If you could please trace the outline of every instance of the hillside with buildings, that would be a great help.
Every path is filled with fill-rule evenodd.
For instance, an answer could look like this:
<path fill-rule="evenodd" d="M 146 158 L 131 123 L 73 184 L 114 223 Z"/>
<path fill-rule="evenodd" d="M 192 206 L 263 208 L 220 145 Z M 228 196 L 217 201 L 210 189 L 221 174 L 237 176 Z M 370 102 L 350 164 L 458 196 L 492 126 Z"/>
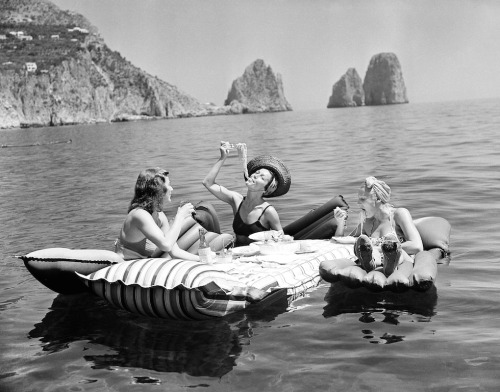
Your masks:
<path fill-rule="evenodd" d="M 230 108 L 203 104 L 174 86 L 151 75 L 134 66 L 117 52 L 110 49 L 99 35 L 97 30 L 81 15 L 60 9 L 46 0 L 0 0 L 0 128 L 56 125 L 118 121 L 153 118 L 170 118 L 230 113 Z"/>

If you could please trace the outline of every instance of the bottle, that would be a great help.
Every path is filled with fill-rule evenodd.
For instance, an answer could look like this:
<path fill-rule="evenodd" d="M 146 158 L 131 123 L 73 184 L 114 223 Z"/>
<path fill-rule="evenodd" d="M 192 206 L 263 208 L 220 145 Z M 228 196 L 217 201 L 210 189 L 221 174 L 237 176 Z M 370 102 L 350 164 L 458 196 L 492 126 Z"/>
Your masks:
<path fill-rule="evenodd" d="M 200 227 L 199 230 L 199 243 L 198 254 L 200 258 L 200 262 L 210 264 L 212 264 L 213 260 L 212 259 L 212 253 L 211 249 L 207 243 L 205 235 L 207 232 L 204 228 Z"/>
<path fill-rule="evenodd" d="M 346 236 L 347 231 L 347 227 L 348 213 L 348 208 L 346 208 L 346 214 L 344 219 L 344 223 L 343 236 Z"/>

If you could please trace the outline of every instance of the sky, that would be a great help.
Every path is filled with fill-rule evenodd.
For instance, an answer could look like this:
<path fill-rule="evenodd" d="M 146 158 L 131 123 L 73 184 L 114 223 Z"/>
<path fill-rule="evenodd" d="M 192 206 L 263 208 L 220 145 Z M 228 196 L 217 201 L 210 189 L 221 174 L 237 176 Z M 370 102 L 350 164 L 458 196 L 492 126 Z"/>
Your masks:
<path fill-rule="evenodd" d="M 51 0 L 59 8 L 81 13 L 98 29 L 108 46 L 145 71 L 171 84 L 201 101 L 223 105 L 233 80 L 242 75 L 246 67 L 259 58 L 282 76 L 285 96 L 294 110 L 326 108 L 332 87 L 349 68 L 354 67 L 363 80 L 372 55 L 384 52 L 395 53 L 400 62 L 410 102 L 435 102 L 500 97 L 500 1 L 493 0 L 234 0 Z"/>

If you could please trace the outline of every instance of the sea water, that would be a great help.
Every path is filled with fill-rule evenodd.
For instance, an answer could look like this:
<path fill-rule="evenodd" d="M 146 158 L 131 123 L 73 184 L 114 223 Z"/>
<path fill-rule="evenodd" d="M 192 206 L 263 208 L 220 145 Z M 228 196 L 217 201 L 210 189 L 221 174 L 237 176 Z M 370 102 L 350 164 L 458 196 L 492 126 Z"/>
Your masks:
<path fill-rule="evenodd" d="M 0 131 L 0 148 L 0 391 L 186 391 L 310 391 L 499 391 L 500 337 L 498 326 L 500 319 L 500 280 L 498 217 L 500 202 L 500 99 L 416 104 L 167 120 Z M 439 265 L 436 286 L 424 293 L 376 293 L 323 283 L 293 304 L 282 301 L 264 309 L 214 321 L 182 322 L 151 319 L 113 308 L 104 301 L 89 295 L 66 296 L 57 294 L 38 283 L 14 255 L 51 247 L 111 249 L 126 213 L 138 172 L 151 165 L 168 169 L 174 191 L 166 212 L 172 218 L 180 201 L 211 201 L 217 210 L 223 231 L 231 232 L 232 211 L 207 192 L 200 182 L 218 158 L 221 139 L 247 143 L 249 159 L 259 154 L 272 154 L 285 161 L 293 177 L 289 194 L 272 200 L 284 225 L 341 193 L 350 205 L 348 227 L 354 228 L 359 210 L 356 201 L 357 189 L 366 176 L 376 176 L 391 185 L 394 205 L 407 207 L 414 217 L 442 216 L 452 223 L 451 262 Z M 243 194 L 245 187 L 241 165 L 237 158 L 228 158 L 216 181 Z M 49 144 L 70 139 L 71 143 Z"/>

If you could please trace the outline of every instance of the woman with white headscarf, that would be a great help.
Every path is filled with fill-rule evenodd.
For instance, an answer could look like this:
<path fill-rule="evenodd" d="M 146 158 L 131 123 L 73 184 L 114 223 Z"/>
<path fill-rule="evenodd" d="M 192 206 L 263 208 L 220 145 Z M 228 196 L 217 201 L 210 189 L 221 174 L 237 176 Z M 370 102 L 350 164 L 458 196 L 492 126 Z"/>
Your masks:
<path fill-rule="evenodd" d="M 358 192 L 358 203 L 361 209 L 360 222 L 350 235 L 354 244 L 354 251 L 358 259 L 358 263 L 365 271 L 381 270 L 386 277 L 398 270 L 406 275 L 413 267 L 413 258 L 409 257 L 423 250 L 422 240 L 409 211 L 405 208 L 396 208 L 390 204 L 391 189 L 385 182 L 373 177 L 367 177 Z M 338 226 L 337 233 L 343 232 L 346 215 L 346 211 L 337 208 L 335 215 Z M 338 242 L 347 243 L 345 238 Z"/>

